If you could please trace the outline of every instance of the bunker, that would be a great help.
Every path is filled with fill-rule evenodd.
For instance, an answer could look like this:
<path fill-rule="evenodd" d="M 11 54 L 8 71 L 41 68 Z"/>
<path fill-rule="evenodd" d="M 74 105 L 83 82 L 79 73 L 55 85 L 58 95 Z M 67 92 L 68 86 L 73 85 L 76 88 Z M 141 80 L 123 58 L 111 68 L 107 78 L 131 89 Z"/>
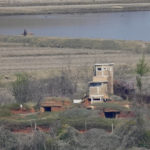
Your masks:
<path fill-rule="evenodd" d="M 54 112 L 61 111 L 66 109 L 71 105 L 71 101 L 67 99 L 61 98 L 46 97 L 41 103 L 40 106 L 40 111 L 43 112 Z"/>
<path fill-rule="evenodd" d="M 120 113 L 120 111 L 118 110 L 109 109 L 105 109 L 103 110 L 105 118 L 118 118 L 118 117 Z"/>

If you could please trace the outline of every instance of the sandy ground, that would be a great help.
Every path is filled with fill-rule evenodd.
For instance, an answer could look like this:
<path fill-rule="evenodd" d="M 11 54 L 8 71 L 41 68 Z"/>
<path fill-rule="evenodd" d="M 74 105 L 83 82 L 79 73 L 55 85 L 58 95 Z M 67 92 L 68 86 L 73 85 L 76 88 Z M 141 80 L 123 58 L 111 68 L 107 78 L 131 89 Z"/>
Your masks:
<path fill-rule="evenodd" d="M 146 10 L 150 10 L 150 1 L 148 0 L 143 0 L 142 2 L 139 0 L 130 0 L 132 1 L 126 0 L 127 1 L 119 0 L 82 0 L 84 1 L 78 0 L 55 0 L 57 1 L 51 0 L 0 0 L 0 15 L 16 15 L 35 14 L 42 14 L 65 13 L 92 13 L 105 12 L 124 11 L 129 11 Z"/>

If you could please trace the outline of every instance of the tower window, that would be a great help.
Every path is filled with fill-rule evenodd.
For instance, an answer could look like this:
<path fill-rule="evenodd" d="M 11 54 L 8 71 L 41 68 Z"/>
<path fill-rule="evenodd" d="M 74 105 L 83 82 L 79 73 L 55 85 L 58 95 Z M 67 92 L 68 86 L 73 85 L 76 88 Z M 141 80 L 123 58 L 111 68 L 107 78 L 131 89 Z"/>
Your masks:
<path fill-rule="evenodd" d="M 97 68 L 98 72 L 99 71 L 103 70 L 101 68 Z"/>

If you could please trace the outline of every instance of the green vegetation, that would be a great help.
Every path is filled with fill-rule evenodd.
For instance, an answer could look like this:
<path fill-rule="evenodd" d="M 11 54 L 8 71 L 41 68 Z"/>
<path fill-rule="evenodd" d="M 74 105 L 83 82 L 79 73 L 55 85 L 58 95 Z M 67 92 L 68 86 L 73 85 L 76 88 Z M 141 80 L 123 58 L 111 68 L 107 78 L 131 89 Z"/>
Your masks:
<path fill-rule="evenodd" d="M 120 111 L 130 111 L 130 108 L 123 107 L 125 106 L 122 104 L 126 104 L 126 100 L 125 102 L 115 103 L 108 103 L 94 104 L 94 105 L 101 109 L 112 109 Z M 128 103 L 127 102 L 127 104 L 128 104 Z"/>
<path fill-rule="evenodd" d="M 137 65 L 136 69 L 137 77 L 136 75 L 137 86 L 139 90 L 140 95 L 141 97 L 142 92 L 142 88 L 143 86 L 142 81 L 142 77 L 150 71 L 148 64 L 145 62 L 145 58 L 144 53 L 141 59 L 140 59 Z"/>
<path fill-rule="evenodd" d="M 137 41 L 130 41 L 112 40 L 94 39 L 76 39 L 58 38 L 40 37 L 29 36 L 25 37 L 21 36 L 0 36 L 0 42 L 15 43 L 19 43 L 24 45 L 25 46 L 47 47 L 66 48 L 71 48 L 80 49 L 78 48 L 94 49 L 113 50 L 131 50 L 137 52 L 143 52 L 142 50 L 144 49 L 148 53 L 149 43 Z M 143 48 L 143 43 L 145 46 L 145 48 Z"/>
<path fill-rule="evenodd" d="M 12 90 L 13 96 L 15 96 L 16 101 L 21 104 L 26 102 L 28 99 L 29 87 L 29 83 L 28 76 L 25 74 L 18 73 L 20 74 L 16 74 L 16 78 L 17 78 L 15 82 L 13 82 L 12 86 Z"/>
<path fill-rule="evenodd" d="M 85 150 L 112 150 L 126 150 L 131 149 L 134 147 L 150 148 L 149 140 L 150 136 L 149 119 L 149 104 L 137 105 L 134 100 L 138 95 L 135 91 L 135 89 L 130 88 L 130 84 L 126 84 L 126 82 L 122 82 L 116 87 L 121 94 L 113 97 L 114 101 L 117 97 L 118 101 L 97 104 L 97 110 L 88 110 L 82 107 L 84 105 L 72 105 L 70 109 L 61 112 L 41 113 L 39 111 L 40 102 L 44 99 L 48 101 L 55 99 L 57 101 L 62 100 L 66 100 L 70 101 L 74 98 L 83 98 L 87 92 L 87 86 L 93 74 L 89 70 L 89 66 L 81 66 L 75 70 L 69 60 L 71 60 L 75 53 L 79 58 L 81 53 L 88 59 L 90 58 L 86 56 L 90 53 L 92 59 L 94 54 L 99 56 L 103 54 L 107 56 L 103 60 L 111 53 L 113 60 L 115 55 L 120 56 L 120 53 L 123 53 L 123 57 L 128 52 L 127 58 L 132 53 L 133 55 L 139 53 L 138 58 L 144 50 L 148 56 L 149 43 L 133 41 L 124 41 L 106 40 L 94 39 L 96 40 L 86 39 L 45 38 L 26 36 L 28 37 L 18 36 L 11 37 L 9 36 L 0 36 L 0 43 L 6 43 L 14 45 L 21 45 L 21 47 L 27 48 L 25 52 L 21 51 L 21 48 L 17 46 L 10 49 L 15 52 L 15 54 L 11 53 L 11 57 L 7 52 L 2 54 L 4 57 L 17 58 L 26 56 L 48 56 L 49 51 L 53 51 L 52 56 L 58 56 L 58 63 L 62 59 L 61 55 L 72 55 L 68 58 L 64 57 L 65 61 L 68 61 L 66 67 L 59 66 L 59 73 L 50 74 L 43 78 L 34 78 L 25 73 L 18 73 L 13 78 L 9 79 L 10 76 L 3 76 L 1 87 L 3 89 L 0 94 L 0 149 L 5 150 Z M 123 118 L 111 119 L 103 118 L 101 112 L 102 114 L 103 109 L 113 109 L 125 112 L 134 111 L 134 118 Z M 126 76 L 130 73 L 135 79 L 135 73 L 131 70 L 135 70 L 135 66 L 122 65 L 122 69 L 115 70 L 119 72 L 119 77 Z M 144 58 L 142 58 L 137 65 L 136 73 L 142 78 L 148 70 Z M 10 95 L 14 95 L 14 101 L 9 99 Z M 24 103 L 22 112 L 20 108 L 20 103 Z M 41 47 L 39 53 L 35 53 L 37 48 Z M 36 112 L 30 112 L 32 108 L 36 108 Z M 41 63 L 42 61 L 38 57 L 38 63 Z M 130 96 L 132 89 L 133 91 L 132 99 Z M 34 50 L 34 54 L 30 53 L 30 50 Z M 51 49 L 51 47 L 57 47 L 57 49 Z M 130 108 L 126 108 L 125 105 L 130 106 Z M 9 95 L 3 93 L 10 92 Z M 122 58 L 120 58 L 120 62 L 122 63 Z M 43 48 L 47 46 L 47 50 Z M 129 76 L 130 80 L 134 80 Z M 122 79 L 126 81 L 126 77 Z M 44 97 L 52 97 L 48 99 Z M 72 60 L 76 63 L 78 61 Z M 69 48 L 64 50 L 63 48 Z"/>
<path fill-rule="evenodd" d="M 11 116 L 11 114 L 10 110 L 6 109 L 8 108 L 2 107 L 0 109 L 0 117 L 7 117 Z"/>

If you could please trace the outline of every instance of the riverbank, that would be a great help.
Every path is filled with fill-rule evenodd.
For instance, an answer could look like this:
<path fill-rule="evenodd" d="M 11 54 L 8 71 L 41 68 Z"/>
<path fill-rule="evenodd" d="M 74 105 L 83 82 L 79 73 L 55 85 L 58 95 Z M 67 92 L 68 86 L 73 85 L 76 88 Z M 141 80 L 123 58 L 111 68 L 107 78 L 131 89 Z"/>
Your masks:
<path fill-rule="evenodd" d="M 61 1 L 60 0 L 54 1 L 49 1 L 45 0 L 41 2 L 40 0 L 36 1 L 36 2 L 32 0 L 25 1 L 15 0 L 13 2 L 9 1 L 0 0 L 0 15 L 27 15 L 46 14 L 62 14 L 81 13 L 91 13 L 110 12 L 129 11 L 146 11 L 150 10 L 150 2 L 147 0 L 146 0 L 141 3 L 139 0 L 129 1 L 128 0 L 125 2 L 121 0 L 106 0 L 108 1 L 100 0 L 87 0 L 83 1 L 77 0 L 78 1 L 71 0 L 65 1 L 67 0 Z"/>

